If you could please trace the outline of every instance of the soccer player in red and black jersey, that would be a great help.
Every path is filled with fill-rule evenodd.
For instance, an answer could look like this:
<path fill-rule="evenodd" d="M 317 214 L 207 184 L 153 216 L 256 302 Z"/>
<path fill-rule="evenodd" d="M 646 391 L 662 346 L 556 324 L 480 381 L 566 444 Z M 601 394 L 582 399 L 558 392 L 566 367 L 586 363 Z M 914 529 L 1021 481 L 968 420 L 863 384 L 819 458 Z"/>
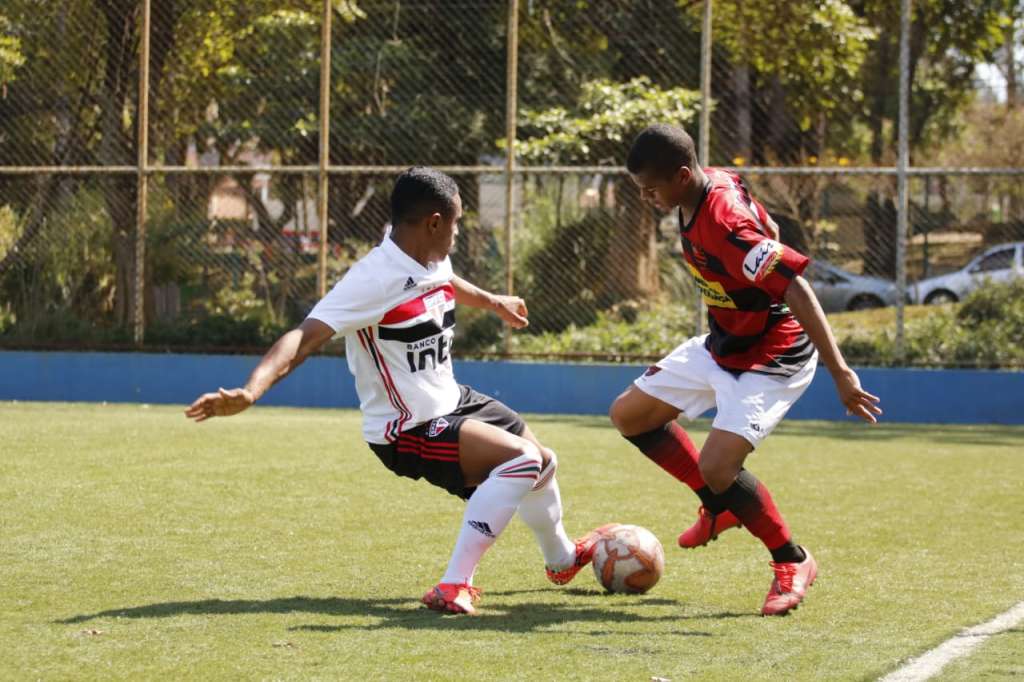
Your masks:
<path fill-rule="evenodd" d="M 727 529 L 743 525 L 770 550 L 774 577 L 761 612 L 765 615 L 782 615 L 797 607 L 817 575 L 817 563 L 804 547 L 797 545 L 766 487 L 743 466 L 748 455 L 768 435 L 808 386 L 820 359 L 832 376 L 846 412 L 874 424 L 880 399 L 862 389 L 856 373 L 845 363 L 815 295 L 802 275 L 809 258 L 780 243 L 777 225 L 734 173 L 698 165 L 692 138 L 679 127 L 654 124 L 635 138 L 626 166 L 645 199 L 664 212 L 678 208 L 684 261 L 708 308 L 709 334 L 688 340 L 648 370 L 614 401 L 609 414 L 619 432 L 662 468 L 695 491 L 701 501 L 697 522 L 678 537 L 683 548 L 701 547 Z M 713 407 L 718 408 L 710 433 L 699 451 L 676 420 L 681 414 L 691 420 Z"/>

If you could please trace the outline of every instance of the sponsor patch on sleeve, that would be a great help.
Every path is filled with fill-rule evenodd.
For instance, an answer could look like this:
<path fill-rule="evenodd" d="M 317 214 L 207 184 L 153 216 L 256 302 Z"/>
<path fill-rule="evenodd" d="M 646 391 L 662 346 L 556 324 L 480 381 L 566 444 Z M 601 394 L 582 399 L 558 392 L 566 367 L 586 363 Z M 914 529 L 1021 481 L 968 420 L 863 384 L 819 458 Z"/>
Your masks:
<path fill-rule="evenodd" d="M 783 245 L 771 239 L 765 239 L 759 243 L 747 253 L 742 266 L 743 272 L 747 279 L 753 282 L 759 282 L 763 280 L 774 270 L 781 258 L 783 251 Z"/>

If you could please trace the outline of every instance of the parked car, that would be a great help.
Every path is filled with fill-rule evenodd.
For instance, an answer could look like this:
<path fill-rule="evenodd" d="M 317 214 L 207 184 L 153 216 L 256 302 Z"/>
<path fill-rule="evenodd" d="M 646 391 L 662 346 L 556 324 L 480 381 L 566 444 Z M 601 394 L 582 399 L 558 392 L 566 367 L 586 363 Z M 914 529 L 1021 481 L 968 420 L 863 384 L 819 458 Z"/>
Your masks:
<path fill-rule="evenodd" d="M 853 274 L 825 261 L 813 260 L 803 274 L 810 284 L 826 312 L 851 311 L 895 305 L 899 298 L 897 288 L 893 282 L 881 278 Z"/>
<path fill-rule="evenodd" d="M 974 258 L 962 269 L 943 275 L 925 279 L 911 285 L 910 290 L 912 300 L 917 303 L 931 304 L 952 303 L 960 300 L 970 292 L 983 286 L 985 282 L 1005 282 L 1024 275 L 1024 263 L 1022 259 L 1024 248 L 1024 242 L 1001 244 L 990 248 Z"/>

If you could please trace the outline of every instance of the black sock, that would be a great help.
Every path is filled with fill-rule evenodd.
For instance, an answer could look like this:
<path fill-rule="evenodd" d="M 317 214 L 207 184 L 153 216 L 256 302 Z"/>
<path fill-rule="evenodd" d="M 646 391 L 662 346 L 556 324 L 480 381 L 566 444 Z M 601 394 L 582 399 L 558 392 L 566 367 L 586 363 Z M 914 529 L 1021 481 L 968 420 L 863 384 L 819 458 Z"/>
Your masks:
<path fill-rule="evenodd" d="M 714 492 L 706 485 L 695 491 L 706 510 L 716 515 L 722 513 L 726 509 L 722 497 Z"/>
<path fill-rule="evenodd" d="M 776 563 L 800 563 L 805 560 L 806 554 L 803 549 L 789 540 L 783 545 L 775 549 L 769 550 L 772 556 L 772 560 Z"/>

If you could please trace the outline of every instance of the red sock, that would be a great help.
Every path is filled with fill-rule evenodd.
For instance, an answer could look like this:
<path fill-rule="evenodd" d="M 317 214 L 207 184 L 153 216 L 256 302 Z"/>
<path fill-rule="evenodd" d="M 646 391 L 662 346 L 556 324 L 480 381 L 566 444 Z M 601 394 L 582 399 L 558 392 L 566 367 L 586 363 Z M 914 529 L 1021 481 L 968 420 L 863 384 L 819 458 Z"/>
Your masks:
<path fill-rule="evenodd" d="M 767 489 L 754 475 L 742 468 L 734 483 L 718 497 L 724 507 L 730 510 L 754 536 L 761 540 L 770 551 L 786 544 L 792 538 L 788 527 Z"/>
<path fill-rule="evenodd" d="M 646 456 L 678 480 L 686 484 L 696 491 L 706 486 L 698 467 L 699 451 L 685 431 L 676 422 L 670 422 L 664 426 L 645 433 L 625 437 L 632 443 Z"/>

